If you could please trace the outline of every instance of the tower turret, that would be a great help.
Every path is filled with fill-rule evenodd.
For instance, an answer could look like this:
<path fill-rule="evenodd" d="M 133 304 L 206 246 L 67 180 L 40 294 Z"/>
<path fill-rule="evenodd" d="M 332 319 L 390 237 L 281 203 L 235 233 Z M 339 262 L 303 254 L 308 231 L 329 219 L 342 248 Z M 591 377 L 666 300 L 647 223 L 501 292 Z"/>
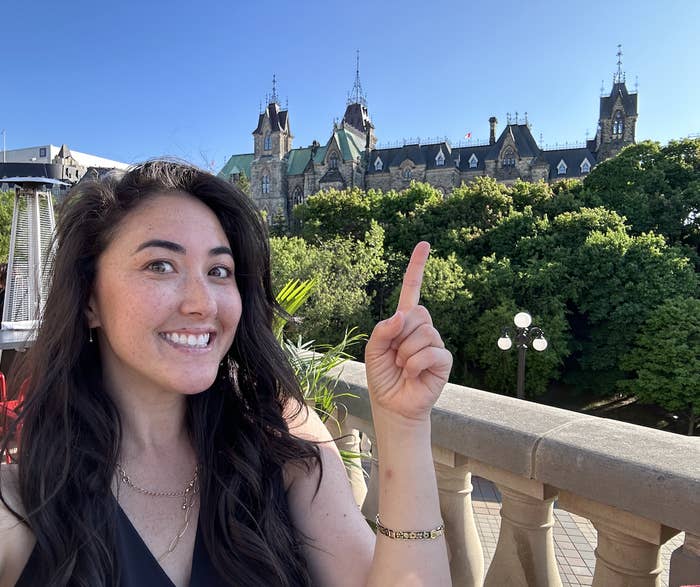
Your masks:
<path fill-rule="evenodd" d="M 617 58 L 617 69 L 613 77 L 613 82 L 610 94 L 601 96 L 600 101 L 600 110 L 598 126 L 595 142 L 595 149 L 598 161 L 602 161 L 615 155 L 624 147 L 635 142 L 636 123 L 638 114 L 637 109 L 637 93 L 629 93 L 626 84 L 626 75 L 622 68 L 622 54 L 621 45 L 618 45 Z"/>
<path fill-rule="evenodd" d="M 368 113 L 366 97 L 361 86 L 359 70 L 359 49 L 356 54 L 356 74 L 354 84 L 352 89 L 348 96 L 346 110 L 342 122 L 345 127 L 349 127 L 361 134 L 364 138 L 365 148 L 370 150 L 375 148 L 377 141 L 374 132 L 374 126 L 370 118 Z"/>

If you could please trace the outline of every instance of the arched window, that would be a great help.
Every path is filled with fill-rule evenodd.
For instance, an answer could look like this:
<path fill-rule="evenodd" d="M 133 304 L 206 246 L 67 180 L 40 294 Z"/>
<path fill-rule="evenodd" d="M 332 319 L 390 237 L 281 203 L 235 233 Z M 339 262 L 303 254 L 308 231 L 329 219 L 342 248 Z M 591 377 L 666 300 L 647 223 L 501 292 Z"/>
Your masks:
<path fill-rule="evenodd" d="M 262 178 L 262 193 L 267 195 L 270 191 L 270 177 L 268 174 L 264 174 Z"/>
<path fill-rule="evenodd" d="M 329 163 L 330 169 L 337 169 L 338 167 L 339 160 L 338 155 L 335 151 L 330 155 L 329 159 Z"/>
<path fill-rule="evenodd" d="M 515 167 L 516 161 L 515 157 L 515 153 L 512 148 L 509 147 L 504 151 L 502 159 L 502 167 Z"/>
<path fill-rule="evenodd" d="M 304 203 L 304 197 L 302 188 L 298 185 L 294 190 L 292 197 L 292 208 L 297 205 Z"/>
<path fill-rule="evenodd" d="M 624 120 L 622 112 L 619 110 L 617 110 L 614 115 L 612 132 L 613 138 L 622 138 L 624 131 Z"/>
<path fill-rule="evenodd" d="M 264 150 L 267 151 L 271 150 L 271 134 L 272 133 L 268 132 L 265 134 L 264 141 Z"/>
<path fill-rule="evenodd" d="M 410 180 L 412 177 L 412 169 L 409 167 L 405 167 L 407 168 L 404 168 L 402 175 L 405 180 Z"/>

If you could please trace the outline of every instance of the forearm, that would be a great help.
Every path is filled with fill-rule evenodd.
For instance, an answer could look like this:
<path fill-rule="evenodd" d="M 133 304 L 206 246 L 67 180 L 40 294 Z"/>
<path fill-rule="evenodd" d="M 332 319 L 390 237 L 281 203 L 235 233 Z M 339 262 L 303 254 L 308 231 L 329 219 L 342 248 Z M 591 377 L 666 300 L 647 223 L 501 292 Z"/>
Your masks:
<path fill-rule="evenodd" d="M 405 421 L 374 408 L 374 422 L 379 454 L 379 514 L 383 525 L 393 530 L 410 531 L 422 531 L 435 529 L 441 522 L 437 485 L 431 451 L 430 422 Z M 451 585 L 449 567 L 444 536 L 434 539 L 393 539 L 377 533 L 375 552 L 369 581 L 369 585 Z"/>

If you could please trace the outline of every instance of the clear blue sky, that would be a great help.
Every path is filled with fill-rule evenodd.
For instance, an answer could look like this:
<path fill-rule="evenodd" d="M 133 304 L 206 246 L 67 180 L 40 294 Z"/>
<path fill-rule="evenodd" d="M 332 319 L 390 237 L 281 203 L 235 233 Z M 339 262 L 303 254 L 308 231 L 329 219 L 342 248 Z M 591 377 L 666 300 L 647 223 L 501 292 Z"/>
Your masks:
<path fill-rule="evenodd" d="M 470 131 L 474 139 L 488 139 L 488 117 L 496 114 L 502 129 L 508 112 L 528 113 L 534 136 L 548 144 L 583 141 L 596 128 L 601 80 L 609 92 L 616 65 L 616 44 L 623 44 L 623 65 L 630 91 L 639 79 L 638 140 L 649 138 L 663 142 L 700 132 L 699 1 L 677 0 L 668 3 L 632 0 L 575 2 L 542 0 L 483 2 L 356 1 L 238 2 L 231 0 L 122 0 L 110 2 L 37 0 L 2 3 L 3 48 L 0 128 L 6 129 L 7 149 L 66 142 L 72 149 L 129 162 L 161 155 L 177 156 L 220 169 L 231 154 L 250 151 L 260 103 L 271 90 L 271 76 L 276 73 L 282 105 L 287 99 L 295 147 L 327 140 L 335 118 L 342 117 L 355 72 L 355 50 L 360 49 L 361 79 L 380 144 L 412 137 L 446 136 L 455 142 Z"/>

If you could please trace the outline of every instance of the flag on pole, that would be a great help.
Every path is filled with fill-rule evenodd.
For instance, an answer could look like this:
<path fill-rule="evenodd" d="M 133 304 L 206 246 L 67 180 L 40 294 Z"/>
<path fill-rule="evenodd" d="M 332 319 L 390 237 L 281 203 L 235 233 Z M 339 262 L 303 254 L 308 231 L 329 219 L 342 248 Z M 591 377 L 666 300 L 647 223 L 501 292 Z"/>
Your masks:
<path fill-rule="evenodd" d="M 467 132 L 464 138 L 466 139 L 470 139 L 471 137 L 471 132 Z"/>

